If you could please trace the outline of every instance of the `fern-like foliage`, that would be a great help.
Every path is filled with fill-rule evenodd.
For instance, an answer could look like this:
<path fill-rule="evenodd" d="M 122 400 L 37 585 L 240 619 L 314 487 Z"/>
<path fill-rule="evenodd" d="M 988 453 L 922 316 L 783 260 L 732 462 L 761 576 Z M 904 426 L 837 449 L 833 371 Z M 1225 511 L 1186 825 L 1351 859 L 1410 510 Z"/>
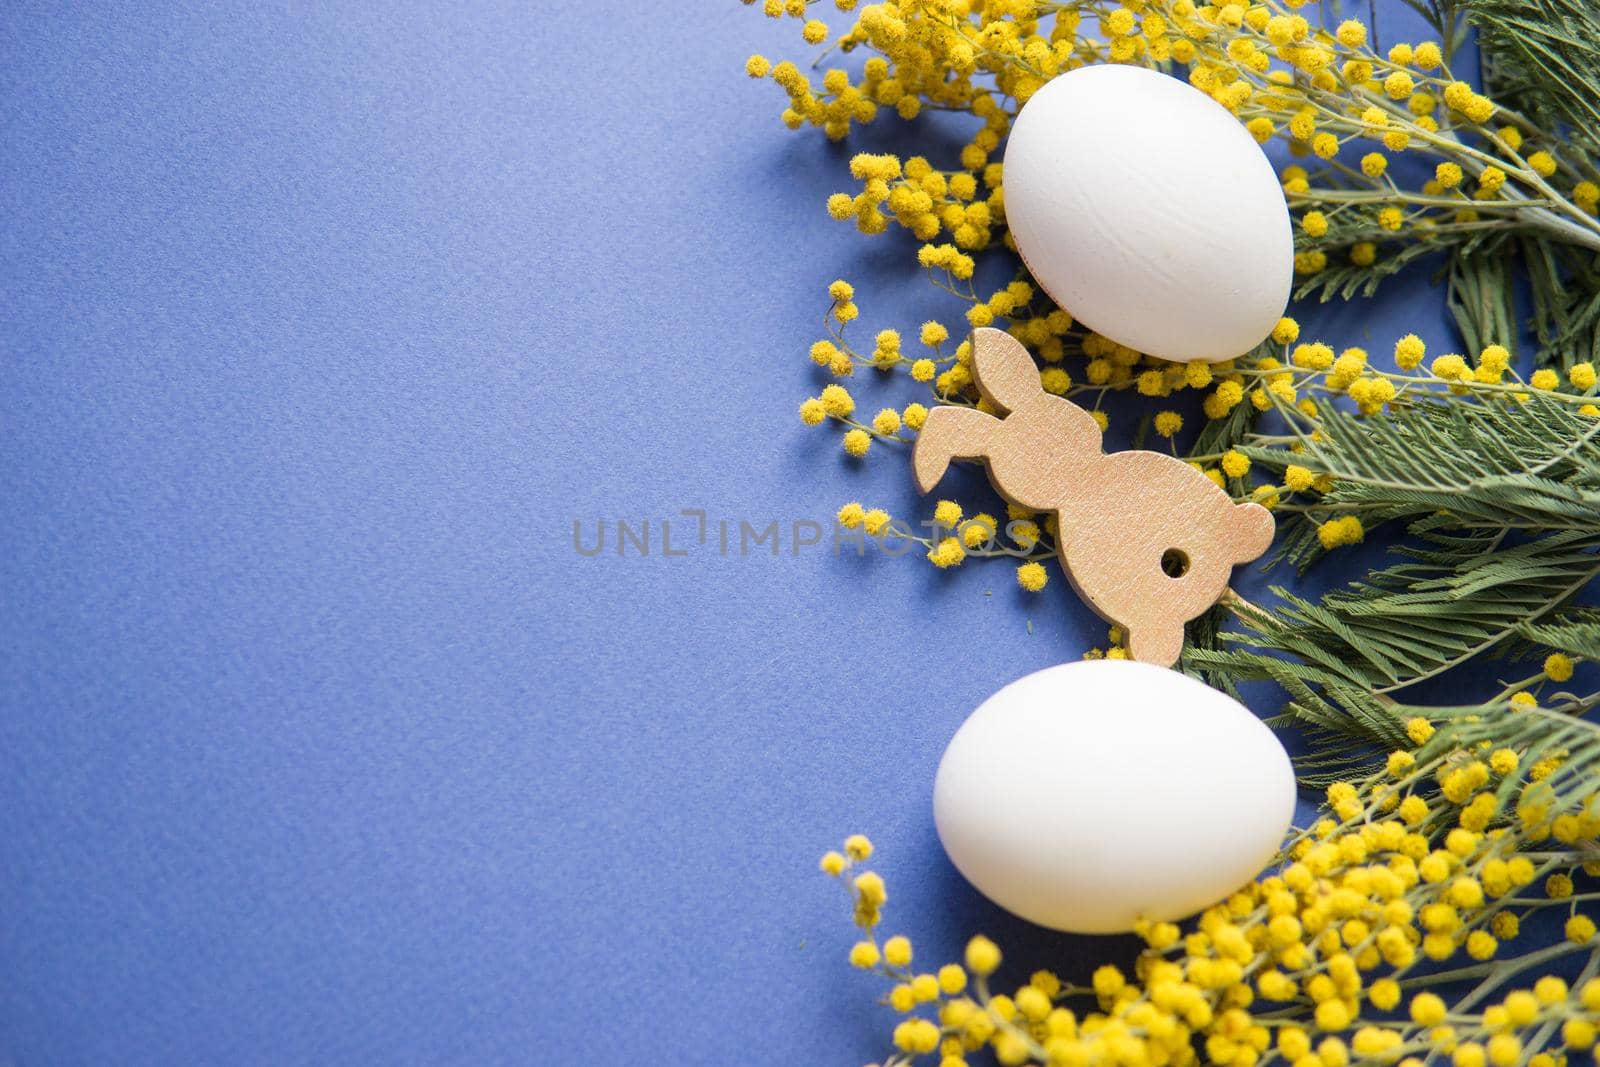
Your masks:
<path fill-rule="evenodd" d="M 1461 335 L 1464 352 L 1478 353 L 1491 344 L 1501 344 L 1514 352 L 1521 333 L 1518 317 L 1513 262 L 1503 249 L 1491 248 L 1453 257 L 1447 270 L 1447 300 L 1449 310 Z"/>
<path fill-rule="evenodd" d="M 1523 403 L 1422 400 L 1397 406 L 1386 418 L 1365 419 L 1329 405 L 1317 420 L 1317 433 L 1305 432 L 1299 453 L 1246 445 L 1240 449 L 1265 468 L 1281 470 L 1292 462 L 1333 477 L 1333 486 L 1321 500 L 1328 514 L 1357 513 L 1369 528 L 1381 522 L 1435 516 L 1446 516 L 1448 521 L 1427 527 L 1525 537 L 1554 532 L 1600 530 L 1600 421 L 1534 391 Z M 1304 568 L 1322 553 L 1315 537 L 1315 513 L 1288 519 L 1279 554 Z"/>
<path fill-rule="evenodd" d="M 1600 7 L 1591 0 L 1462 0 L 1448 4 L 1418 0 L 1434 10 L 1424 12 L 1448 24 L 1463 19 L 1476 30 L 1486 89 L 1516 122 L 1528 121 L 1542 129 L 1557 132 L 1573 150 L 1568 153 L 1581 176 L 1600 181 L 1595 158 L 1600 152 Z M 1490 341 L 1510 345 L 1518 333 L 1507 261 L 1515 261 L 1530 282 L 1531 322 L 1537 342 L 1536 364 L 1563 367 L 1600 358 L 1600 267 L 1593 252 L 1529 233 L 1482 249 L 1465 248 L 1451 263 L 1451 308 L 1471 351 Z M 1486 316 L 1489 308 L 1504 314 Z"/>
<path fill-rule="evenodd" d="M 1600 661 L 1600 611 L 1576 611 L 1542 624 L 1525 624 L 1519 632 L 1531 645 L 1552 648 L 1571 656 Z"/>
<path fill-rule="evenodd" d="M 1522 331 L 1514 278 L 1525 275 L 1531 300 L 1529 323 L 1535 342 L 1535 365 L 1569 368 L 1575 363 L 1600 361 L 1600 260 L 1593 252 L 1525 233 L 1509 235 L 1471 247 L 1463 245 L 1454 250 L 1444 272 L 1447 278 L 1449 307 L 1467 352 L 1476 352 L 1494 342 L 1515 349 Z M 1324 294 L 1324 299 L 1343 294 L 1341 290 Z"/>
<path fill-rule="evenodd" d="M 1407 5 L 1420 14 L 1433 26 L 1445 48 L 1447 56 L 1452 55 L 1460 45 L 1464 36 L 1459 0 L 1403 0 Z"/>
<path fill-rule="evenodd" d="M 1600 607 L 1592 606 L 1600 580 L 1600 420 L 1532 389 L 1527 396 L 1400 398 L 1383 417 L 1362 418 L 1328 404 L 1314 420 L 1281 403 L 1277 411 L 1301 440 L 1293 452 L 1251 443 L 1249 413 L 1208 426 L 1199 454 L 1237 447 L 1268 473 L 1295 464 L 1332 479 L 1325 491 L 1281 513 L 1277 561 L 1307 569 L 1325 554 L 1318 527 L 1331 518 L 1356 514 L 1368 531 L 1388 523 L 1406 531 L 1389 564 L 1313 602 L 1275 587 L 1276 603 L 1262 608 L 1234 598 L 1229 606 L 1244 628 L 1230 628 L 1217 610 L 1192 623 L 1183 668 L 1236 695 L 1245 682 L 1274 682 L 1287 696 L 1276 723 L 1296 726 L 1311 750 L 1298 763 L 1304 781 L 1317 785 L 1368 768 L 1375 757 L 1412 744 L 1404 724 L 1413 716 L 1455 720 L 1454 742 L 1480 740 L 1521 751 L 1525 760 L 1565 755 L 1546 783 L 1555 791 L 1592 789 L 1595 761 L 1600 759 L 1600 725 L 1582 717 L 1600 702 L 1600 693 L 1547 692 L 1539 709 L 1508 700 L 1512 689 L 1443 707 L 1421 703 L 1458 669 L 1487 658 L 1538 659 L 1552 649 L 1582 660 L 1600 661 Z M 1301 283 L 1296 298 L 1329 300 L 1371 295 L 1386 276 L 1435 258 L 1467 352 L 1498 343 L 1513 348 L 1531 326 L 1537 366 L 1600 362 L 1600 261 L 1594 252 L 1535 230 L 1497 224 L 1453 229 L 1404 250 L 1379 270 L 1334 265 Z M 1448 49 L 1461 42 L 1465 25 L 1476 28 L 1488 89 L 1510 123 L 1555 132 L 1577 151 L 1561 181 L 1600 180 L 1600 6 L 1592 0 L 1406 0 L 1435 25 Z M 1528 278 L 1529 311 L 1518 308 L 1518 277 Z M 1337 235 L 1346 244 L 1375 237 L 1354 231 Z"/>
<path fill-rule="evenodd" d="M 1532 324 L 1538 344 L 1538 364 L 1567 368 L 1578 362 L 1600 360 L 1600 262 L 1594 254 L 1587 251 L 1533 239 L 1519 241 L 1520 258 L 1526 269 L 1532 297 Z"/>
<path fill-rule="evenodd" d="M 1600 757 L 1600 723 L 1581 717 L 1594 707 L 1595 697 L 1581 698 L 1568 694 L 1546 707 L 1527 709 L 1503 701 L 1452 708 L 1401 708 L 1401 714 L 1423 714 L 1432 718 L 1453 720 L 1448 743 L 1470 749 L 1477 744 L 1492 748 L 1508 748 L 1519 753 L 1523 765 L 1532 767 L 1549 757 L 1556 757 L 1546 776 L 1539 782 L 1538 790 L 1553 811 L 1581 811 L 1595 789 L 1594 761 Z M 1498 809 L 1506 812 L 1525 785 L 1519 775 L 1509 775 L 1494 789 Z"/>
<path fill-rule="evenodd" d="M 1270 610 L 1238 603 L 1243 632 L 1218 632 L 1211 626 L 1185 659 L 1185 666 L 1230 690 L 1247 681 L 1273 681 L 1287 693 L 1282 719 L 1300 726 L 1313 750 L 1300 768 L 1312 781 L 1338 774 L 1406 743 L 1404 726 L 1417 686 L 1479 659 L 1551 646 L 1585 658 L 1600 657 L 1600 613 L 1578 606 L 1600 577 L 1600 422 L 1536 394 L 1523 402 L 1421 401 L 1400 406 L 1386 417 L 1369 419 L 1326 409 L 1298 452 L 1243 446 L 1256 462 L 1268 467 L 1294 462 L 1335 479 L 1322 501 L 1330 514 L 1359 513 L 1369 527 L 1385 520 L 1404 522 L 1410 539 L 1392 549 L 1397 561 L 1313 602 L 1275 587 L 1279 603 Z M 1304 565 L 1320 551 L 1313 518 L 1289 522 L 1281 551 Z"/>
<path fill-rule="evenodd" d="M 1590 0 L 1461 0 L 1467 22 L 1478 31 L 1478 41 L 1497 99 L 1551 130 L 1565 128 L 1589 155 L 1600 146 L 1600 9 Z"/>
<path fill-rule="evenodd" d="M 1401 246 L 1370 266 L 1360 267 L 1351 262 L 1334 263 L 1325 269 L 1300 281 L 1293 294 L 1296 301 L 1316 300 L 1321 303 L 1374 296 L 1384 281 L 1400 273 L 1413 264 L 1430 256 L 1438 256 L 1457 240 L 1447 235 L 1442 235 L 1429 243 L 1419 243 Z"/>

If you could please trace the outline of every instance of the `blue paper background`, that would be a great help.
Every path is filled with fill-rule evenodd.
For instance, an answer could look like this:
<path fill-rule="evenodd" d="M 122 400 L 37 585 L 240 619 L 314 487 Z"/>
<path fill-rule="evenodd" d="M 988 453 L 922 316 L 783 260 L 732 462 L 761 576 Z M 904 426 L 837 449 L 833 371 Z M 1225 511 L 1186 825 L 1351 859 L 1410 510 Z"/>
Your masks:
<path fill-rule="evenodd" d="M 975 896 L 938 851 L 927 798 L 941 748 L 969 709 L 1005 681 L 1104 643 L 1104 630 L 1056 578 L 1046 596 L 1025 598 L 1001 563 L 934 576 L 923 561 L 790 549 L 789 522 L 826 519 L 848 498 L 923 516 L 900 457 L 879 447 L 864 467 L 842 457 L 834 431 L 801 427 L 793 408 L 820 384 L 805 356 L 835 275 L 859 284 L 868 330 L 953 312 L 907 265 L 909 240 L 865 240 L 821 212 L 854 149 L 908 144 L 894 119 L 840 147 L 780 128 L 778 91 L 742 76 L 745 55 L 798 47 L 797 32 L 735 5 L 397 5 L 7 5 L 0 27 L 0 1063 L 857 1063 L 883 1055 L 889 1022 L 872 980 L 847 969 L 845 904 L 813 862 L 851 830 L 873 835 L 890 885 L 889 926 L 942 960 L 978 928 L 1066 972 L 1107 948 L 1034 932 Z M 1417 277 L 1376 305 L 1307 313 L 1308 332 L 1383 353 L 1402 332 L 1449 344 L 1439 293 Z M 718 521 L 784 524 L 782 554 L 727 555 L 689 542 L 696 507 Z M 651 519 L 651 557 L 577 554 L 572 526 Z M 1417 33 L 1398 0 L 1383 2 L 1384 40 Z M 862 379 L 863 405 L 912 395 Z M 661 558 L 661 518 L 689 555 Z"/>

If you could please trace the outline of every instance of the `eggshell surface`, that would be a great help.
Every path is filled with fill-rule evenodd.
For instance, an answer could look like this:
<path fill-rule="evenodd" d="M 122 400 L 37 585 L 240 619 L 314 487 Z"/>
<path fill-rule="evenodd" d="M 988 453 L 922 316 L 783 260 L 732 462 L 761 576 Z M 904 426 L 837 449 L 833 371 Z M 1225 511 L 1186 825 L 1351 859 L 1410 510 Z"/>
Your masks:
<path fill-rule="evenodd" d="M 1005 909 L 1044 926 L 1083 934 L 1129 931 L 1138 919 L 1176 920 L 1210 906 L 1253 878 L 1276 853 L 1294 815 L 1296 786 L 1288 755 L 1268 727 L 1232 698 L 1176 671 L 1132 661 L 1101 660 L 1068 663 L 1029 674 L 992 695 L 961 725 L 942 758 L 934 788 L 934 815 L 939 836 L 954 866 L 980 891 Z"/>
<path fill-rule="evenodd" d="M 1236 117 L 1206 94 L 1166 74 L 1127 65 L 1096 65 L 1070 71 L 1051 80 L 1023 106 L 1007 142 L 1003 169 L 1005 216 L 1021 255 L 1038 283 L 1062 307 L 1094 331 L 1146 354 L 1174 361 L 1221 361 L 1246 353 L 1268 335 L 1286 308 L 1293 277 L 1293 232 L 1284 195 L 1269 160 Z"/>

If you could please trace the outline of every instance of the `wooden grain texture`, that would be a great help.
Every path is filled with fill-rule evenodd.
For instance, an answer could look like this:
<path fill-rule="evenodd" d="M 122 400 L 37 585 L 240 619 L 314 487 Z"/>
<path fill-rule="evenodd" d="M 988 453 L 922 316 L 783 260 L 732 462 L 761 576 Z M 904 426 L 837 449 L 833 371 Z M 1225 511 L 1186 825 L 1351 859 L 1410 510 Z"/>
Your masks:
<path fill-rule="evenodd" d="M 1149 451 L 1103 452 L 1099 427 L 1084 409 L 1042 389 L 1037 367 L 1021 343 L 1000 329 L 982 328 L 973 332 L 973 377 L 983 397 L 1001 413 L 998 417 L 969 407 L 942 406 L 931 411 L 914 449 L 913 466 L 919 491 L 930 492 L 956 457 L 983 460 L 994 488 L 1009 502 L 1034 510 L 1057 513 L 1059 558 L 1070 583 L 1097 614 L 1124 629 L 1131 658 L 1170 667 L 1181 655 L 1184 624 L 1212 606 L 1227 587 L 1233 566 L 1259 558 L 1271 544 L 1276 523 L 1268 510 L 1254 503 L 1237 503 L 1200 471 L 1173 456 Z"/>

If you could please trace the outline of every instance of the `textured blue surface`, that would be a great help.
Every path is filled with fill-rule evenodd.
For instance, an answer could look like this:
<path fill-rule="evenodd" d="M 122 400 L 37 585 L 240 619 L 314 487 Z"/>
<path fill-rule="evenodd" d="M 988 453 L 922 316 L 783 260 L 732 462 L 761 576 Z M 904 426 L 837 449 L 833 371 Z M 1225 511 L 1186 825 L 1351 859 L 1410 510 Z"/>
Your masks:
<path fill-rule="evenodd" d="M 905 264 L 906 241 L 866 241 L 821 214 L 851 149 L 895 142 L 894 123 L 843 148 L 781 130 L 775 90 L 742 77 L 744 55 L 775 48 L 775 25 L 734 4 L 597 7 L 362 5 L 8 7 L 0 19 L 0 949 L 0 1063 L 545 1062 L 857 1063 L 881 1055 L 888 1024 L 870 980 L 846 969 L 844 903 L 814 868 L 815 856 L 854 829 L 876 838 L 892 895 L 889 918 L 930 956 L 949 956 L 978 927 L 1014 945 L 1028 933 L 971 892 L 937 850 L 927 797 L 940 750 L 967 711 L 1004 681 L 1103 643 L 1104 631 L 1056 580 L 1046 597 L 1026 600 L 999 563 L 932 577 L 923 561 L 805 550 L 721 556 L 711 544 L 662 558 L 660 518 L 685 545 L 696 507 L 735 524 L 824 520 L 847 498 L 922 516 L 900 456 L 845 461 L 831 432 L 800 427 L 793 407 L 819 384 L 803 354 L 837 274 L 861 285 L 867 327 L 910 327 L 947 306 Z M 1312 333 L 1382 351 L 1408 329 L 1446 341 L 1439 293 L 1417 278 L 1379 306 L 1310 314 Z M 575 553 L 573 521 L 653 520 L 650 558 Z M 1071 970 L 1083 944 L 1037 935 L 1022 958 Z M 1391 40 L 1405 19 L 1384 4 Z M 866 405 L 893 390 L 865 383 Z"/>

